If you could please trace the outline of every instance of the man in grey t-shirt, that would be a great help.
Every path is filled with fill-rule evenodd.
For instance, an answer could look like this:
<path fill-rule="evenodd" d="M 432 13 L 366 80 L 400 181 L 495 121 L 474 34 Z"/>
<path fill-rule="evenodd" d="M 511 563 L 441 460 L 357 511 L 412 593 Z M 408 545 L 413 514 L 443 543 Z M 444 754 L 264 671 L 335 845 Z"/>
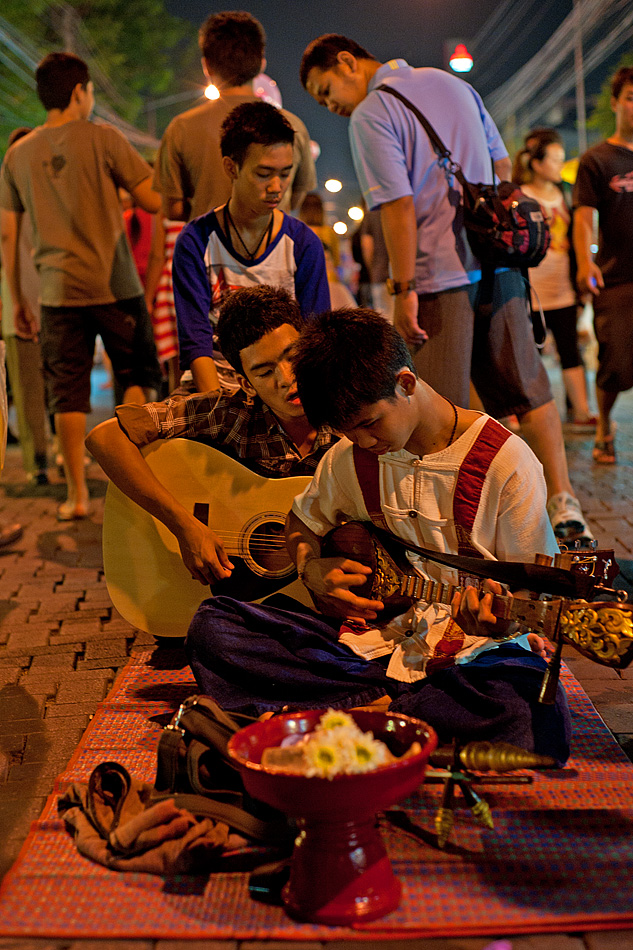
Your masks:
<path fill-rule="evenodd" d="M 177 116 L 169 125 L 163 137 L 154 173 L 154 187 L 162 194 L 164 214 L 170 219 L 189 221 L 225 203 L 230 196 L 231 183 L 224 170 L 220 150 L 220 132 L 223 121 L 233 109 L 244 102 L 259 101 L 253 90 L 253 80 L 265 67 L 265 34 L 260 22 L 247 12 L 224 12 L 210 16 L 200 28 L 199 39 L 205 76 L 218 89 L 220 96 L 217 100 L 205 102 Z M 279 209 L 287 212 L 298 208 L 306 194 L 314 189 L 317 183 L 308 130 L 302 121 L 292 113 L 281 110 L 295 131 L 293 165 L 289 187 Z"/>
<path fill-rule="evenodd" d="M 34 261 L 39 272 L 41 303 L 41 342 L 50 411 L 54 413 L 69 495 L 58 511 L 60 521 L 87 517 L 89 500 L 84 470 L 84 438 L 87 413 L 90 409 L 90 379 L 96 334 L 101 335 L 116 377 L 124 392 L 124 401 L 142 403 L 161 380 L 150 323 L 125 230 L 117 189 L 123 186 L 146 211 L 158 212 L 161 198 L 151 189 L 151 169 L 116 129 L 88 121 L 94 105 L 94 94 L 86 63 L 70 53 L 52 53 L 41 62 L 36 73 L 38 94 L 47 112 L 46 122 L 10 148 L 3 163 L 0 184 L 2 255 L 12 301 L 16 332 L 26 338 L 35 336 L 36 326 L 20 281 L 19 240 L 23 213 L 27 214 L 33 229 Z"/>

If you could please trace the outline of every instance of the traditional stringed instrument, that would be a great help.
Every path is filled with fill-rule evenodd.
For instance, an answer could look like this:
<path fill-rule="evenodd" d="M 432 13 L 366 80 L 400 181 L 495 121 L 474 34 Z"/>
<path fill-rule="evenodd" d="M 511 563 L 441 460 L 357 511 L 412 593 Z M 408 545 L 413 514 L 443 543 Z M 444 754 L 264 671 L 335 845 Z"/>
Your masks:
<path fill-rule="evenodd" d="M 522 564 L 446 555 L 415 547 L 376 527 L 371 523 L 349 522 L 331 531 L 323 540 L 321 557 L 350 557 L 373 570 L 363 585 L 353 589 L 358 596 L 382 601 L 386 607 L 380 618 L 384 622 L 405 611 L 416 599 L 449 605 L 456 591 L 469 584 L 477 587 L 485 577 L 500 580 L 515 588 L 549 593 L 549 599 L 526 599 L 501 595 L 493 596 L 492 612 L 497 618 L 515 621 L 541 634 L 557 645 L 570 644 L 583 655 L 600 664 L 617 669 L 625 669 L 633 659 L 633 604 L 626 603 L 626 592 L 611 590 L 608 586 L 619 571 L 612 551 L 563 552 L 554 566 L 542 563 Z M 405 548 L 435 561 L 459 569 L 459 585 L 445 584 L 422 577 L 406 557 Z"/>

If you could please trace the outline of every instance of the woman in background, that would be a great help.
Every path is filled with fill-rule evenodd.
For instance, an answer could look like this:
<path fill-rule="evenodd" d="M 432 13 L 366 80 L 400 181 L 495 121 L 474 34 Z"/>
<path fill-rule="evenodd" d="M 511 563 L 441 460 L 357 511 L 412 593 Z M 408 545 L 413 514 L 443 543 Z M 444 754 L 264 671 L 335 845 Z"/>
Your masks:
<path fill-rule="evenodd" d="M 579 432 L 594 432 L 597 420 L 589 411 L 585 371 L 578 345 L 577 328 L 578 305 L 575 288 L 571 278 L 570 257 L 570 234 L 571 213 L 560 188 L 565 154 L 560 135 L 554 129 L 538 129 L 526 137 L 526 146 L 516 156 L 513 172 L 513 179 L 527 195 L 537 200 L 543 209 L 550 227 L 551 243 L 544 260 L 530 272 L 534 307 L 542 306 L 547 326 L 553 334 L 561 363 L 564 386 L 573 415 L 569 427 Z"/>

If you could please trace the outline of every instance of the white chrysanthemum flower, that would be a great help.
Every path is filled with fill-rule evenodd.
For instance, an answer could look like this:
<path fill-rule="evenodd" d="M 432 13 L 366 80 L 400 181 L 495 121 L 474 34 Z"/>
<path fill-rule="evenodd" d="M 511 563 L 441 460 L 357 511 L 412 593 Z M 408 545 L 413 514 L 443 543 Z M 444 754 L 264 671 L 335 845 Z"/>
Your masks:
<path fill-rule="evenodd" d="M 314 737 L 307 742 L 303 748 L 304 756 L 306 763 L 306 776 L 311 777 L 320 777 L 331 778 L 344 770 L 344 764 L 341 756 L 341 752 L 337 745 L 322 741 Z"/>
<path fill-rule="evenodd" d="M 387 763 L 391 759 L 390 754 L 385 744 L 379 740 L 374 739 L 370 732 L 353 738 L 350 742 L 348 771 L 354 773 L 367 772 Z"/>
<path fill-rule="evenodd" d="M 315 728 L 316 732 L 344 729 L 356 732 L 360 731 L 352 716 L 340 710 L 335 710 L 330 707 L 321 717 Z"/>

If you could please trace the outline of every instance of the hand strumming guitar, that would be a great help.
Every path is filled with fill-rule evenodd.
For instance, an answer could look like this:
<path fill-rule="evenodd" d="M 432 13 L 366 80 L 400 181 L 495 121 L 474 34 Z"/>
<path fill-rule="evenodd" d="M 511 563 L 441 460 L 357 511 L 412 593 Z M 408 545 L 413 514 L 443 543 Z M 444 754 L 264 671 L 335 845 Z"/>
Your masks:
<path fill-rule="evenodd" d="M 234 567 L 228 556 L 221 540 L 212 530 L 197 519 L 193 517 L 183 522 L 179 529 L 174 531 L 179 545 L 182 558 L 185 565 L 194 579 L 206 585 L 229 577 Z"/>

